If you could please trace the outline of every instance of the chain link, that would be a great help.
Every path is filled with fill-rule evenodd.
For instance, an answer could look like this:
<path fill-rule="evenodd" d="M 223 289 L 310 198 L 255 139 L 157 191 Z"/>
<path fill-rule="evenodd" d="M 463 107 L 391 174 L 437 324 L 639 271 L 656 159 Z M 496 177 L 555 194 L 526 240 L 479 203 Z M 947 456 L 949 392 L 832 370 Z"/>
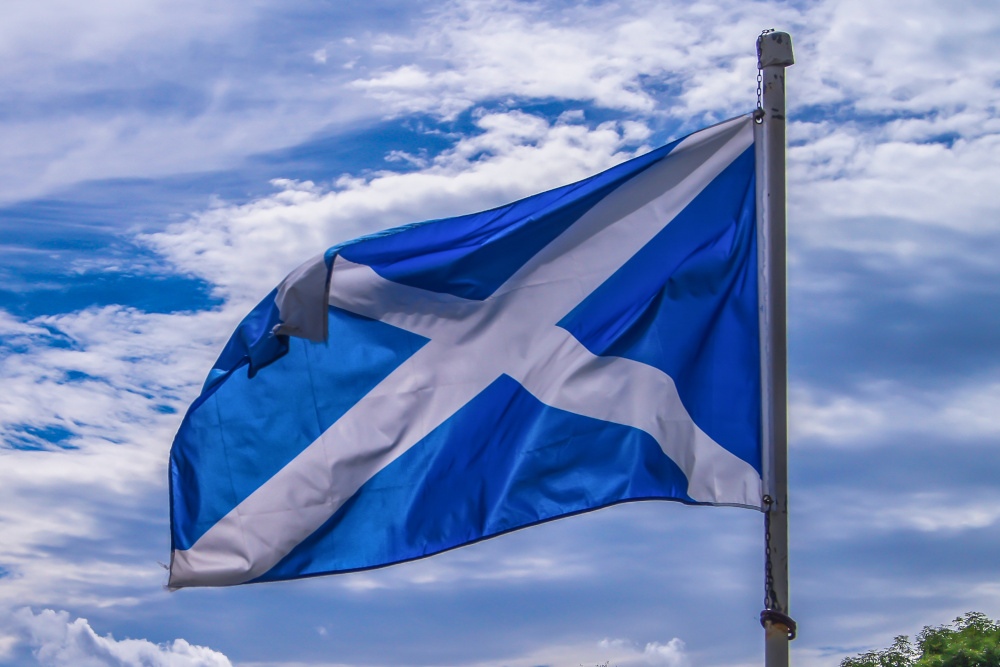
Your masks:
<path fill-rule="evenodd" d="M 757 82 L 757 109 L 762 111 L 762 70 L 758 67 Z"/>
<path fill-rule="evenodd" d="M 764 513 L 765 533 L 765 589 L 764 608 L 767 610 L 772 610 L 776 602 L 776 595 L 774 589 L 774 584 L 772 564 L 771 536 L 770 525 L 770 516 L 773 500 L 770 495 L 764 495 L 763 500 L 765 515 Z"/>

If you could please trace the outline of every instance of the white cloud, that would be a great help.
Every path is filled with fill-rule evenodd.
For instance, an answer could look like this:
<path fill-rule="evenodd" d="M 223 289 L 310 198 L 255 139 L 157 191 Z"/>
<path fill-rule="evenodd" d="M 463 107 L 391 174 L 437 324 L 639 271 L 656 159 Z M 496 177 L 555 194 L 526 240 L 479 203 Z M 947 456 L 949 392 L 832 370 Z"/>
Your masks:
<path fill-rule="evenodd" d="M 807 66 L 793 70 L 792 79 L 806 78 L 806 83 L 796 97 L 806 103 L 847 101 L 859 111 L 884 112 L 921 112 L 947 110 L 953 113 L 963 108 L 982 108 L 997 99 L 998 92 L 993 84 L 1000 70 L 1000 64 L 989 55 L 1000 31 L 1000 19 L 988 4 L 969 3 L 947 6 L 932 0 L 884 0 L 877 2 L 862 0 L 837 0 L 816 5 L 811 18 L 823 27 L 809 33 L 808 39 L 799 40 L 800 61 Z"/>
<path fill-rule="evenodd" d="M 935 255 L 941 249 L 897 235 L 886 235 L 875 221 L 890 218 L 920 226 L 941 227 L 985 238 L 995 233 L 1000 207 L 992 185 L 1000 171 L 1000 87 L 1000 63 L 990 55 L 1000 34 L 1000 16 L 985 4 L 965 3 L 953 7 L 927 0 L 919 2 L 840 0 L 815 4 L 809 13 L 812 25 L 796 41 L 799 62 L 789 70 L 789 104 L 793 120 L 806 104 L 840 105 L 812 110 L 808 121 L 790 123 L 789 179 L 790 235 L 815 246 L 891 253 L 898 257 Z M 836 221 L 854 219 L 873 220 L 867 229 L 844 230 Z"/>
<path fill-rule="evenodd" d="M 689 124 L 735 114 L 752 106 L 755 69 L 751 44 L 760 27 L 773 25 L 792 31 L 800 61 L 789 71 L 790 108 L 793 119 L 806 104 L 837 104 L 841 109 L 790 126 L 791 138 L 801 140 L 789 153 L 790 208 L 794 236 L 818 245 L 888 243 L 875 237 L 843 238 L 830 220 L 887 217 L 981 234 L 991 234 L 1000 209 L 991 186 L 1000 170 L 1000 120 L 998 116 L 1000 63 L 990 54 L 1000 33 L 1000 18 L 984 6 L 967 4 L 957 11 L 934 2 L 828 0 L 797 10 L 784 4 L 720 2 L 679 5 L 636 1 L 575 7 L 572 18 L 537 4 L 469 2 L 448 3 L 411 38 L 385 34 L 377 40 L 380 50 L 407 57 L 406 64 L 370 72 L 353 83 L 394 112 L 428 111 L 448 116 L 486 101 L 514 96 L 566 98 L 650 116 L 665 114 Z M 650 82 L 668 83 L 675 92 L 668 98 L 655 96 Z M 864 114 L 890 114 L 890 119 L 865 120 Z M 896 251 L 913 247 L 897 239 Z"/>
<path fill-rule="evenodd" d="M 310 182 L 274 181 L 280 192 L 244 205 L 214 208 L 199 214 L 145 239 L 180 269 L 208 280 L 228 299 L 258 300 L 295 266 L 336 243 L 390 226 L 482 210 L 588 176 L 634 155 L 623 148 L 634 137 L 643 135 L 642 125 L 605 123 L 593 128 L 579 124 L 552 124 L 538 116 L 515 111 L 481 115 L 476 121 L 481 133 L 461 138 L 455 146 L 434 157 L 426 167 L 409 173 L 379 172 L 365 179 L 344 176 L 328 189 Z"/>
<path fill-rule="evenodd" d="M 684 642 L 675 637 L 665 644 L 661 644 L 656 642 L 647 643 L 643 651 L 643 657 L 649 663 L 655 665 L 664 665 L 670 667 L 685 667 L 688 663 L 684 650 L 685 648 Z"/>
<path fill-rule="evenodd" d="M 111 306 L 62 315 L 35 318 L 25 325 L 33 335 L 21 337 L 21 353 L 0 358 L 0 372 L 9 391 L 0 407 L 0 434 L 13 437 L 23 425 L 60 427 L 71 431 L 74 439 L 66 444 L 81 447 L 104 441 L 130 443 L 142 439 L 149 422 L 173 424 L 178 418 L 173 414 L 194 396 L 199 376 L 206 372 L 225 329 L 236 320 L 235 314 L 219 311 L 179 314 L 149 314 L 127 308 Z"/>
<path fill-rule="evenodd" d="M 101 2 L 77 3 L 66 0 L 43 0 L 5 8 L 0 44 L 0 74 L 28 70 L 38 65 L 33 59 L 43 58 L 48 68 L 84 60 L 113 61 L 124 52 L 145 52 L 152 48 L 170 51 L 194 38 L 208 39 L 238 26 L 242 22 L 241 13 L 232 11 L 240 4 L 226 0 L 209 6 L 190 0 L 171 2 L 164 0 L 106 0 Z"/>
<path fill-rule="evenodd" d="M 975 499 L 956 500 L 948 494 L 939 492 L 921 492 L 912 494 L 905 500 L 894 502 L 892 506 L 872 510 L 867 521 L 882 528 L 907 528 L 927 533 L 952 532 L 985 528 L 996 524 L 1000 517 L 1000 505 L 997 498 L 986 499 L 980 496 Z"/>
<path fill-rule="evenodd" d="M 157 593 L 164 577 L 155 560 L 167 558 L 164 469 L 170 443 L 187 404 L 197 395 L 199 386 L 226 336 L 242 314 L 231 309 L 181 314 L 149 314 L 122 307 L 107 307 L 63 315 L 37 318 L 16 328 L 19 332 L 12 341 L 20 352 L 0 358 L 0 372 L 5 390 L 0 407 L 0 452 L 0 521 L 4 526 L 4 538 L 0 543 L 0 561 L 11 573 L 0 588 L 0 601 L 11 603 L 135 603 L 138 597 Z M 163 528 L 163 542 L 122 545 L 113 550 L 94 549 L 89 553 L 59 548 L 72 540 L 98 543 L 116 523 L 127 521 Z M 28 441 L 31 430 L 57 429 L 65 438 L 58 448 L 39 437 Z M 46 447 L 56 451 L 10 449 L 10 445 Z M 150 496 L 159 501 L 152 509 L 144 504 Z"/>
<path fill-rule="evenodd" d="M 792 133 L 809 139 L 789 150 L 789 199 L 791 228 L 797 237 L 817 246 L 888 250 L 897 256 L 934 251 L 916 246 L 908 238 L 885 239 L 876 225 L 859 239 L 856 229 L 851 229 L 853 236 L 840 233 L 834 222 L 839 219 L 866 219 L 894 218 L 924 226 L 939 227 L 982 236 L 994 234 L 1000 210 L 1000 201 L 993 194 L 993 184 L 1000 173 L 1000 132 L 956 140 L 952 145 L 895 139 L 892 126 L 876 130 L 825 123 L 800 125 Z"/>
<path fill-rule="evenodd" d="M 609 108 L 675 116 L 734 114 L 752 105 L 755 70 L 753 39 L 763 27 L 776 27 L 793 33 L 799 63 L 789 72 L 793 107 L 804 104 L 845 104 L 858 111 L 870 113 L 944 113 L 929 125 L 958 126 L 982 133 L 979 123 L 997 100 L 996 82 L 1000 67 L 991 53 L 1000 29 L 998 17 L 985 5 L 966 4 L 954 10 L 934 2 L 827 0 L 796 8 L 783 3 L 722 0 L 692 4 L 626 0 L 621 2 L 575 5 L 570 14 L 544 4 L 461 0 L 446 4 L 409 36 L 385 33 L 374 40 L 372 51 L 406 58 L 405 64 L 376 68 L 353 83 L 397 112 L 429 111 L 448 116 L 484 101 L 509 96 L 574 99 Z M 668 83 L 674 92 L 670 98 L 657 99 L 647 82 Z"/>
<path fill-rule="evenodd" d="M 43 327 L 17 319 L 4 311 L 0 310 L 0 333 L 9 344 L 17 344 L 32 336 L 44 336 L 49 335 L 49 331 Z"/>
<path fill-rule="evenodd" d="M 277 41 L 266 47 L 258 37 L 275 3 L 265 0 L 214 2 L 147 0 L 76 3 L 65 0 L 47 0 L 5 5 L 0 30 L 0 84 L 17 103 L 6 107 L 0 137 L 6 156 L 0 163 L 0 200 L 25 199 L 87 179 L 154 176 L 231 167 L 248 154 L 281 148 L 304 140 L 322 127 L 367 115 L 363 106 L 350 106 L 359 97 L 343 86 L 347 75 L 283 70 L 266 48 L 278 48 L 280 56 L 307 57 L 307 52 L 290 54 Z"/>
<path fill-rule="evenodd" d="M 690 4 L 631 0 L 573 5 L 571 13 L 561 4 L 461 0 L 434 7 L 429 15 L 386 32 L 343 36 L 334 29 L 282 56 L 344 65 L 318 73 L 276 68 L 276 58 L 243 58 L 249 36 L 275 9 L 267 2 L 181 6 L 156 0 L 78 4 L 49 0 L 6 13 L 0 43 L 13 54 L 0 65 L 0 80 L 21 99 L 59 112 L 55 115 L 13 114 L 0 129 L 8 158 L 0 167 L 0 199 L 29 196 L 86 178 L 160 175 L 184 171 L 230 167 L 247 154 L 292 145 L 333 124 L 419 110 L 450 116 L 488 101 L 515 98 L 576 100 L 647 117 L 666 116 L 692 130 L 698 124 L 748 110 L 754 103 L 755 67 L 752 41 L 763 26 L 787 29 L 794 35 L 799 62 L 789 73 L 792 114 L 809 104 L 837 104 L 845 112 L 904 115 L 875 133 L 877 142 L 917 143 L 955 131 L 968 140 L 996 133 L 999 65 L 991 53 L 1000 33 L 1000 20 L 990 8 L 972 2 L 952 7 L 933 2 L 823 0 L 799 7 L 779 2 L 719 0 Z M 89 106 L 67 101 L 181 81 L 202 101 L 184 110 Z M 907 193 L 921 195 L 907 209 L 918 212 L 929 197 L 922 181 L 910 185 L 888 173 L 877 185 L 896 186 L 892 199 L 900 206 Z M 175 57 L 209 43 L 222 63 L 239 62 L 248 69 L 233 75 L 231 66 L 212 67 Z M 871 156 L 899 170 L 909 159 L 887 149 Z M 858 164 L 866 163 L 870 146 L 861 145 Z M 920 164 L 905 173 L 927 173 Z M 988 156 L 990 144 L 974 150 Z M 141 62 L 141 80 L 132 67 Z"/>
<path fill-rule="evenodd" d="M 789 439 L 794 443 L 802 439 L 815 438 L 840 445 L 851 444 L 862 438 L 875 439 L 885 435 L 884 429 L 889 420 L 888 411 L 891 407 L 868 398 L 851 395 L 838 395 L 822 398 L 816 397 L 809 388 L 799 385 L 790 391 L 789 414 Z"/>
<path fill-rule="evenodd" d="M 605 639 L 598 642 L 584 641 L 573 643 L 552 643 L 536 648 L 512 653 L 506 656 L 482 660 L 463 660 L 452 662 L 456 667 L 534 667 L 538 665 L 552 665 L 560 667 L 600 666 L 607 664 L 618 667 L 644 667 L 651 665 L 662 667 L 687 667 L 691 664 L 682 640 L 675 638 L 665 643 L 649 642 L 643 648 L 628 640 L 617 639 L 613 640 Z M 347 667 L 341 663 L 265 662 L 241 662 L 241 667 Z"/>
<path fill-rule="evenodd" d="M 872 536 L 903 531 L 926 535 L 929 540 L 949 540 L 960 539 L 962 533 L 990 528 L 1000 523 L 1000 494 L 979 489 L 973 497 L 954 493 L 946 489 L 930 491 L 924 490 L 902 490 L 898 491 L 849 488 L 827 486 L 819 490 L 802 489 L 796 495 L 797 512 L 809 520 L 803 522 L 796 536 L 798 540 L 814 545 L 829 544 L 841 544 L 849 540 L 865 540 Z"/>
<path fill-rule="evenodd" d="M 334 580 L 336 585 L 357 593 L 381 590 L 402 590 L 420 588 L 453 589 L 459 587 L 470 588 L 474 586 L 521 585 L 525 582 L 538 582 L 571 579 L 593 573 L 593 559 L 585 554 L 574 553 L 567 545 L 559 546 L 542 545 L 521 539 L 516 544 L 505 536 L 504 547 L 486 548 L 467 547 L 399 567 L 353 574 L 348 577 L 339 577 Z M 504 556 L 503 548 L 509 549 L 511 553 Z"/>
<path fill-rule="evenodd" d="M 897 381 L 883 381 L 855 387 L 850 394 L 820 394 L 802 383 L 792 387 L 789 409 L 790 442 L 815 439 L 837 447 L 848 447 L 884 442 L 889 438 L 917 434 L 934 435 L 952 442 L 977 441 L 1000 436 L 1000 416 L 995 408 L 1000 402 L 1000 380 L 990 378 L 935 391 L 910 388 Z"/>
<path fill-rule="evenodd" d="M 645 664 L 666 667 L 687 667 L 690 663 L 688 656 L 685 651 L 685 643 L 678 638 L 674 638 L 663 644 L 656 642 L 649 642 L 641 649 L 628 639 L 605 639 L 598 643 L 598 647 L 603 651 L 608 661 L 623 665 L 634 665 Z"/>
<path fill-rule="evenodd" d="M 574 5 L 572 15 L 554 11 L 544 5 L 468 0 L 447 4 L 410 37 L 383 34 L 377 42 L 382 51 L 407 56 L 413 62 L 377 71 L 353 83 L 395 112 L 429 111 L 449 117 L 484 100 L 516 96 L 532 98 L 561 98 L 592 102 L 598 106 L 643 113 L 656 113 L 657 101 L 643 86 L 644 77 L 673 81 L 682 90 L 663 112 L 675 115 L 711 113 L 733 115 L 751 107 L 754 71 L 753 40 L 764 19 L 798 23 L 802 18 L 796 10 L 771 4 L 723 2 L 693 5 L 653 3 L 645 0 L 608 4 Z"/>
<path fill-rule="evenodd" d="M 8 634 L 8 655 L 21 645 L 29 649 L 40 667 L 232 667 L 231 661 L 223 654 L 206 647 L 191 644 L 182 638 L 163 644 L 156 644 L 144 639 L 116 639 L 109 634 L 105 636 L 98 635 L 84 618 L 71 619 L 68 612 L 45 609 L 36 614 L 30 608 L 22 608 L 0 616 L 4 626 L 0 629 Z"/>
<path fill-rule="evenodd" d="M 114 305 L 23 322 L 0 315 L 0 330 L 21 352 L 0 359 L 6 399 L 0 404 L 0 435 L 9 443 L 55 449 L 44 440 L 44 429 L 59 429 L 66 452 L 0 449 L 0 519 L 6 525 L 0 560 L 17 575 L 7 579 L 0 597 L 14 603 L 43 603 L 57 599 L 95 602 L 89 581 L 115 582 L 123 593 L 103 593 L 105 601 L 134 605 L 136 594 L 123 591 L 139 583 L 155 592 L 163 577 L 154 560 L 167 554 L 148 551 L 116 556 L 114 563 L 102 558 L 32 557 L 42 547 L 101 534 L 103 521 L 113 520 L 101 506 L 120 506 L 137 516 L 150 509 L 115 500 L 158 489 L 165 496 L 163 467 L 174 431 L 224 341 L 247 310 L 297 264 L 338 241 L 394 224 L 482 209 L 590 174 L 632 155 L 622 147 L 640 128 L 605 124 L 598 126 L 551 124 L 537 116 L 514 112 L 482 115 L 477 121 L 482 133 L 461 140 L 419 172 L 376 174 L 367 179 L 344 178 L 331 190 L 309 183 L 278 181 L 279 193 L 241 206 L 216 206 L 147 240 L 181 270 L 209 279 L 227 301 L 220 309 L 190 313 L 154 314 Z M 467 579 L 461 557 L 409 568 L 400 580 L 363 574 L 345 581 L 355 588 L 440 584 Z M 549 554 L 537 554 L 479 569 L 480 577 L 549 578 L 579 571 L 569 557 L 557 567 Z M 50 495 L 51 488 L 79 489 L 66 498 Z M 43 433 L 26 442 L 32 430 Z"/>
<path fill-rule="evenodd" d="M 82 181 L 118 177 L 153 177 L 230 168 L 248 154 L 273 150 L 304 141 L 324 125 L 347 122 L 353 118 L 342 108 L 332 108 L 330 101 L 314 99 L 313 94 L 289 82 L 284 99 L 270 99 L 263 105 L 245 105 L 239 98 L 253 92 L 239 89 L 246 85 L 238 81 L 217 80 L 205 93 L 204 105 L 195 114 L 188 110 L 153 115 L 147 110 L 124 107 L 115 110 L 113 115 L 98 114 L 97 118 L 81 113 L 59 118 L 24 117 L 11 119 L 0 130 L 0 135 L 6 147 L 6 158 L 0 165 L 4 183 L 0 188 L 0 201 L 25 199 Z"/>

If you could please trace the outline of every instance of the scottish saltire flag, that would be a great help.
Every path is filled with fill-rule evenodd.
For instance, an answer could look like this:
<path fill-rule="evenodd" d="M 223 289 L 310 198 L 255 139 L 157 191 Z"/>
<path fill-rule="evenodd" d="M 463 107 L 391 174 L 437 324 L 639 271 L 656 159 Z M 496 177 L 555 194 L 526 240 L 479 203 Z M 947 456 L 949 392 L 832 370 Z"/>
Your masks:
<path fill-rule="evenodd" d="M 177 433 L 170 459 L 172 549 L 170 587 L 233 585 L 379 567 L 426 556 L 537 523 L 626 501 L 662 499 L 694 504 L 761 507 L 760 369 L 752 118 L 743 116 L 706 129 L 577 183 L 481 213 L 407 226 L 334 247 L 293 272 L 247 316 L 229 341 Z"/>

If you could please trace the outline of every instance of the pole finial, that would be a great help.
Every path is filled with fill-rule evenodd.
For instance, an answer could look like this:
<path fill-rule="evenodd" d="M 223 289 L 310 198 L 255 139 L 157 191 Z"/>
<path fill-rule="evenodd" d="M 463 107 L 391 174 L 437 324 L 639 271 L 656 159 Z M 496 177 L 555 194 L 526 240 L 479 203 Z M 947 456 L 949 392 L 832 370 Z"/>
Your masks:
<path fill-rule="evenodd" d="M 790 34 L 783 32 L 766 32 L 758 37 L 758 52 L 759 56 L 758 65 L 760 69 L 770 66 L 789 66 L 794 64 L 794 58 Z"/>

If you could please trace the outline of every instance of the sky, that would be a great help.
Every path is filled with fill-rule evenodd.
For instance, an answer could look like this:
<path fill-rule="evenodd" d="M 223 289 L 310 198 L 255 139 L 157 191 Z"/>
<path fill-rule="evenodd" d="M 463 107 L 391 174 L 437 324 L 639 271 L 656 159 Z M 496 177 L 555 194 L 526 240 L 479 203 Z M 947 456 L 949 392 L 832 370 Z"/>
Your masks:
<path fill-rule="evenodd" d="M 161 0 L 38 0 L 0 8 L 0 393 L 0 665 L 57 667 L 101 665 L 290 667 L 351 666 L 559 667 L 580 665 L 742 667 L 762 663 L 763 529 L 758 512 L 649 502 L 624 505 L 513 533 L 425 560 L 364 573 L 225 589 L 164 590 L 169 549 L 166 466 L 171 439 L 225 340 L 244 314 L 290 270 L 335 243 L 398 224 L 477 211 L 582 178 L 706 125 L 752 110 L 756 103 L 755 37 L 769 27 L 793 36 L 797 63 L 788 70 L 788 224 L 791 615 L 800 623 L 791 658 L 801 667 L 820 667 L 975 609 L 1000 618 L 1000 408 L 1000 58 L 1000 14 L 991 0 L 752 0 L 573 2 L 369 0 L 365 3 Z"/>

